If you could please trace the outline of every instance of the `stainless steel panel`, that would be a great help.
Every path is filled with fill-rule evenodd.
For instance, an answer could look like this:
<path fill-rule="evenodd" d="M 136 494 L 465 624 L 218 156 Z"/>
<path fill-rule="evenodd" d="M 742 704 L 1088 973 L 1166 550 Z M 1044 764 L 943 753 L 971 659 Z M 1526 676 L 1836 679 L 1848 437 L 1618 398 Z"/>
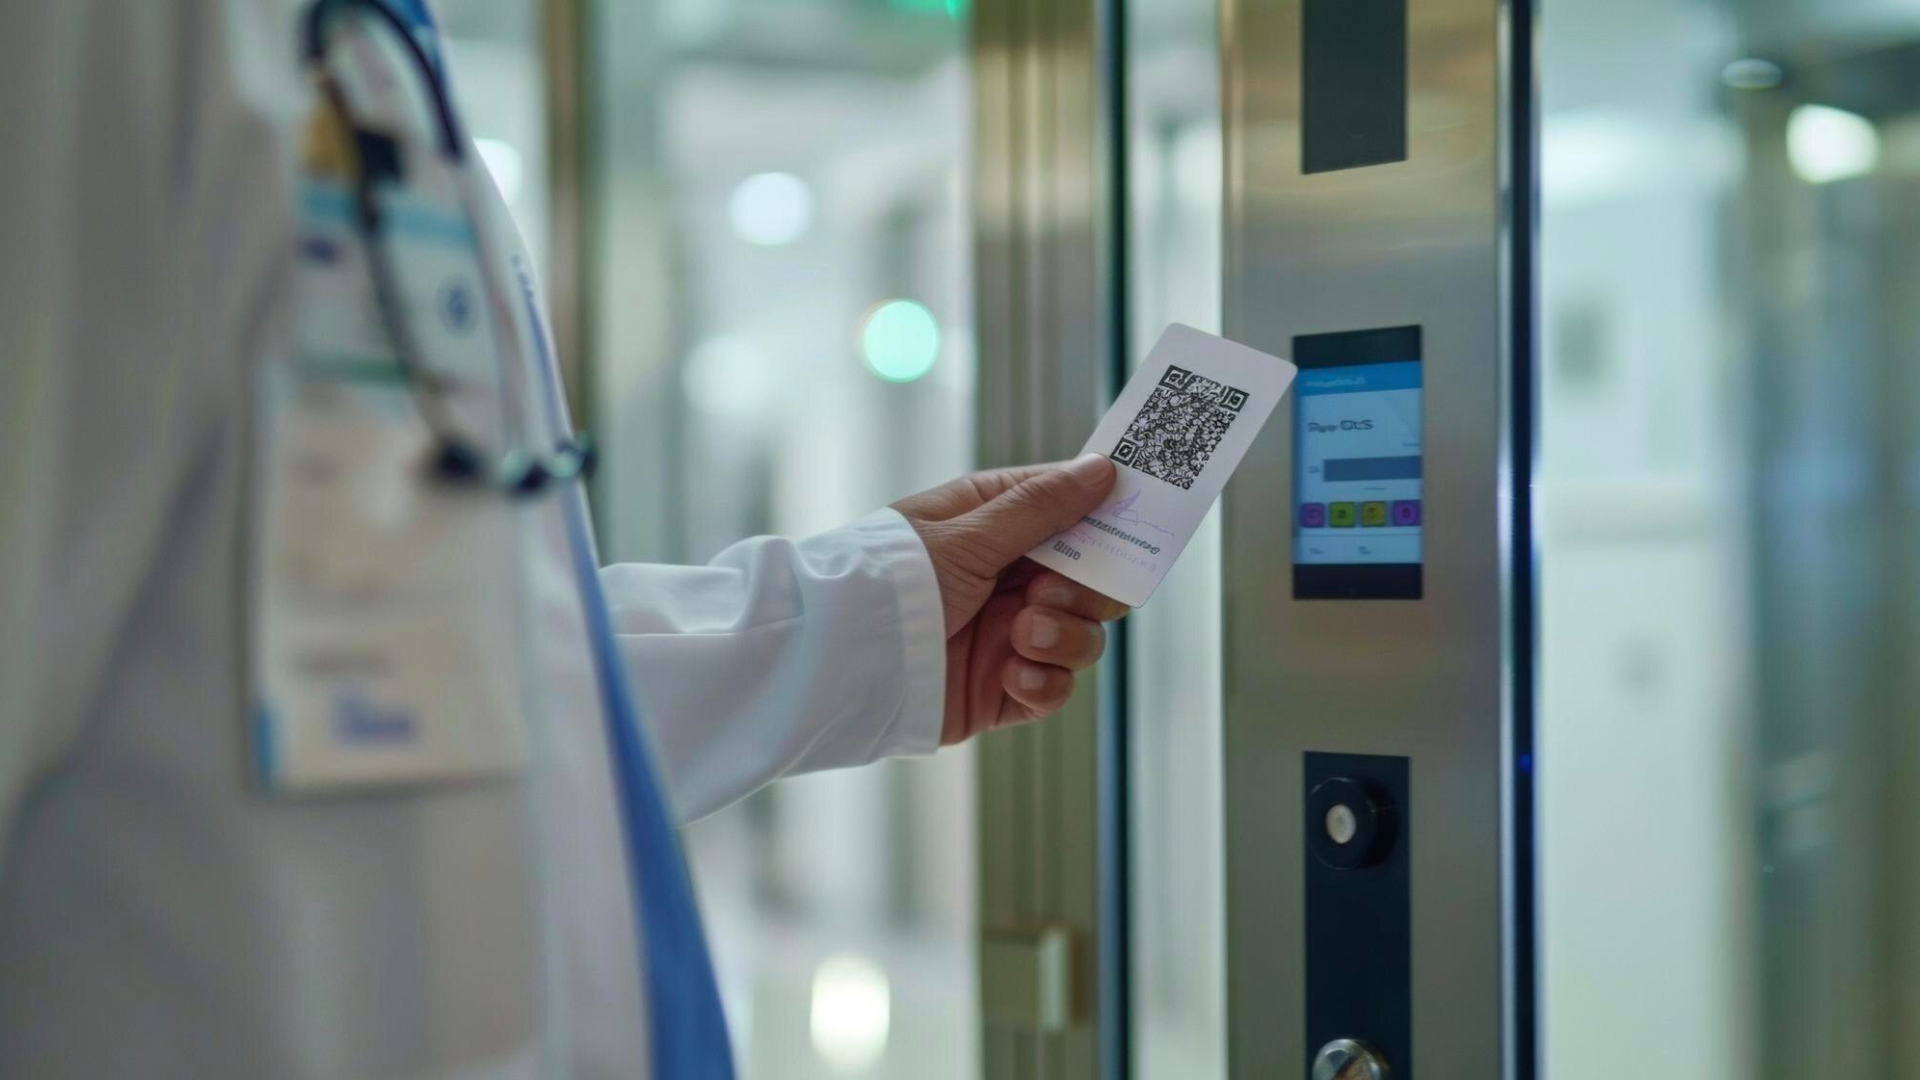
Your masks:
<path fill-rule="evenodd" d="M 1508 708 L 1507 589 L 1511 568 L 1508 476 L 1508 251 L 1503 5 L 1493 0 L 1419 0 L 1411 5 L 1408 48 L 1409 158 L 1406 162 L 1309 176 L 1300 170 L 1301 0 L 1223 0 L 1227 216 L 1225 326 L 1229 336 L 1284 357 L 1295 335 L 1419 324 L 1425 341 L 1425 599 L 1418 601 L 1294 601 L 1291 580 L 1291 410 L 1278 413 L 1229 489 L 1226 502 L 1227 674 L 1225 751 L 1231 1067 L 1235 1077 L 1303 1077 L 1311 1048 L 1304 1045 L 1301 754 L 1312 750 L 1408 756 L 1411 760 L 1413 1033 L 1418 1072 L 1434 1078 L 1495 1077 L 1503 1070 L 1503 736 Z"/>

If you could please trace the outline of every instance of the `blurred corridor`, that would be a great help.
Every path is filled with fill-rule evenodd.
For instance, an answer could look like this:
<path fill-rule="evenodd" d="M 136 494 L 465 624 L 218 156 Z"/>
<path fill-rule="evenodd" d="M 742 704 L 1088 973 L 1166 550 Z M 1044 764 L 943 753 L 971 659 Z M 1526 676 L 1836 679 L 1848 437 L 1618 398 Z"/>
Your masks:
<path fill-rule="evenodd" d="M 1790 1076 L 1816 1045 L 1857 1045 L 1865 1000 L 1901 1013 L 1920 983 L 1892 943 L 1916 908 L 1890 823 L 1911 769 L 1912 693 L 1899 658 L 1913 653 L 1916 447 L 1912 251 L 1920 8 L 1897 3 L 1649 2 L 1542 6 L 1540 11 L 1537 426 L 1538 750 L 1538 899 L 1541 1061 L 1555 1077 L 1615 1077 L 1645 1066 L 1701 1077 Z M 1223 210 L 1220 23 L 1213 3 L 1143 0 L 1099 8 L 1098 68 L 1078 68 L 1068 40 L 1002 55 L 1009 18 L 1068 37 L 1080 23 L 1048 6 L 1003 12 L 932 0 L 665 0 L 582 7 L 591 223 L 585 243 L 593 413 L 613 453 L 598 495 L 609 556 L 696 559 L 746 531 L 808 532 L 956 471 L 974 459 L 976 319 L 971 286 L 981 185 L 970 134 L 1027 79 L 1090 77 L 1125 100 L 1089 97 L 1081 120 L 1120 146 L 1082 160 L 1125 180 L 1122 328 L 1131 362 L 1171 320 L 1219 329 Z M 951 756 L 783 785 L 696 826 L 692 838 L 748 1075 L 977 1076 L 973 761 Z M 1125 674 L 1131 1063 L 1143 1077 L 1227 1075 L 1219 645 L 1222 584 L 1217 524 L 1208 526 L 1156 604 L 1131 620 Z M 448 0 L 468 85 L 512 154 L 523 226 L 541 247 L 546 203 L 540 111 L 500 86 L 539 83 L 535 4 Z M 1022 211 L 1067 224 L 1101 208 L 1043 200 Z M 1051 359 L 1099 369 L 1101 336 Z"/>
<path fill-rule="evenodd" d="M 1378 601 L 1297 593 L 1304 451 L 1284 405 L 1160 592 L 1116 631 L 1099 674 L 1059 719 L 926 757 L 783 781 L 691 825 L 684 834 L 743 1080 L 1214 1080 L 1312 1076 L 1334 1027 L 1377 1007 L 1385 1043 L 1412 1046 L 1429 1079 L 1920 1077 L 1920 261 L 1920 0 L 1128 0 L 437 0 L 456 84 L 481 157 L 511 210 L 550 302 L 571 405 L 603 454 L 590 490 L 602 562 L 699 562 L 747 535 L 810 536 L 978 467 L 1071 456 L 1168 323 L 1185 323 L 1285 357 L 1313 335 L 1424 327 L 1425 448 L 1410 451 L 1427 509 L 1416 589 Z M 1402 826 L 1394 950 L 1348 941 L 1373 899 L 1318 888 L 1315 756 L 1413 762 L 1381 804 Z"/>

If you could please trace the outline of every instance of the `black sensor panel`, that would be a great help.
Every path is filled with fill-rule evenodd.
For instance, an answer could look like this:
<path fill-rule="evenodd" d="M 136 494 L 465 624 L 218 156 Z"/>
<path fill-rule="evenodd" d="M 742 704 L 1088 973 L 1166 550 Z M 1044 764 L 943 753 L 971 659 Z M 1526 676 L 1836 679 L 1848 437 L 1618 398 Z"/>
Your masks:
<path fill-rule="evenodd" d="M 1409 759 L 1402 757 L 1309 752 L 1304 755 L 1305 826 L 1307 833 L 1304 849 L 1307 1061 L 1302 1076 L 1310 1076 L 1314 1054 L 1332 1039 L 1350 1039 L 1367 1044 L 1387 1059 L 1394 1080 L 1412 1080 L 1410 882 Z"/>
<path fill-rule="evenodd" d="M 1302 157 L 1304 173 L 1318 173 L 1405 161 L 1408 155 L 1407 0 L 1304 0 L 1302 47 Z"/>

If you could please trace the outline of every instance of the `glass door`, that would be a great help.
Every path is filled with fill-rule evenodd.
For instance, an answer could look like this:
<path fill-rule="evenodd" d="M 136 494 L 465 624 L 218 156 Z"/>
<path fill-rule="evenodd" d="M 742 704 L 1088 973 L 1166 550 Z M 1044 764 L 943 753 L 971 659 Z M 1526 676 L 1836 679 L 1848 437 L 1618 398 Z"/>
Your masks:
<path fill-rule="evenodd" d="M 1598 1080 L 1644 1069 L 1652 1052 L 1678 1075 L 1731 1079 L 1754 1075 L 1752 1012 L 1755 853 L 1750 792 L 1753 747 L 1751 506 L 1745 446 L 1754 371 L 1745 353 L 1729 237 L 1746 155 L 1721 72 L 1740 56 L 1736 14 L 1722 5 L 1643 1 L 1556 4 L 1542 10 L 1542 174 L 1539 510 L 1540 564 L 1539 821 L 1540 981 L 1544 1069 L 1555 1078 Z"/>
<path fill-rule="evenodd" d="M 1920 131 L 1920 9 L 1900 2 L 1559 3 L 1543 11 L 1543 111 L 1540 832 L 1543 1064 L 1554 1077 L 1617 1077 L 1650 1067 L 1692 1077 L 1920 1076 L 1910 1020 L 1920 980 L 1908 943 L 1919 902 L 1912 832 L 1916 702 L 1910 658 L 1919 653 L 1916 416 L 1920 416 L 1915 132 Z"/>
<path fill-rule="evenodd" d="M 943 0 L 622 0 L 587 5 L 590 220 L 585 233 L 591 412 L 606 455 L 593 492 L 605 558 L 701 562 L 732 541 L 755 534 L 810 535 L 966 472 L 973 464 L 972 256 L 967 193 L 968 4 Z M 970 1080 L 979 1074 L 973 755 L 964 748 L 929 758 L 787 780 L 691 826 L 685 834 L 744 1080 L 847 1077 Z"/>
<path fill-rule="evenodd" d="M 1124 641 L 1127 763 L 1128 968 L 1131 1075 L 1143 1080 L 1226 1077 L 1225 1029 L 1224 844 L 1221 798 L 1222 600 L 1220 513 L 1217 508 L 1194 537 L 1150 604 L 1129 616 Z M 1178 321 L 1213 333 L 1220 332 L 1223 207 L 1219 32 L 1216 0 L 1127 0 L 1114 62 L 1122 66 L 1126 183 L 1125 320 L 1128 370 L 1142 360 L 1169 323 Z"/>

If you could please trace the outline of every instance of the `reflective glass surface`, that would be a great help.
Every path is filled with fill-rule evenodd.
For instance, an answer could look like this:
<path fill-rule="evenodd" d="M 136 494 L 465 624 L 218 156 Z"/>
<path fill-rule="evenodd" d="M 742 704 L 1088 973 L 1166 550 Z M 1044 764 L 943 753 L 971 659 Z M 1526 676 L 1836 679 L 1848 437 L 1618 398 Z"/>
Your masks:
<path fill-rule="evenodd" d="M 1225 1076 L 1223 829 L 1221 798 L 1221 540 L 1218 507 L 1203 524 L 1150 604 L 1128 617 L 1131 991 L 1132 1054 L 1137 1076 L 1145 1080 L 1197 1080 Z M 1133 0 L 1125 5 L 1128 274 L 1126 314 L 1130 364 L 1140 363 L 1168 323 L 1178 321 L 1217 334 L 1221 315 L 1221 144 L 1216 6 L 1211 0 Z"/>
<path fill-rule="evenodd" d="M 1609 1 L 1543 5 L 1544 200 L 1541 395 L 1542 678 L 1539 753 L 1543 1030 L 1548 1074 L 1574 1080 L 1656 1072 L 1705 1078 L 1920 1074 L 1911 1021 L 1920 975 L 1908 943 L 1919 902 L 1912 821 L 1915 760 L 1920 492 L 1916 184 L 1920 182 L 1920 5 L 1876 0 Z"/>
<path fill-rule="evenodd" d="M 591 399 L 606 458 L 594 495 L 607 560 L 704 561 L 733 541 L 761 532 L 799 536 L 833 527 L 967 470 L 971 461 L 970 237 L 963 188 L 968 115 L 964 5 L 906 0 L 634 0 L 589 8 L 591 185 L 599 216 L 589 224 Z M 970 753 L 786 780 L 685 831 L 745 1079 L 828 1077 L 963 1078 L 977 1073 L 973 797 Z"/>

